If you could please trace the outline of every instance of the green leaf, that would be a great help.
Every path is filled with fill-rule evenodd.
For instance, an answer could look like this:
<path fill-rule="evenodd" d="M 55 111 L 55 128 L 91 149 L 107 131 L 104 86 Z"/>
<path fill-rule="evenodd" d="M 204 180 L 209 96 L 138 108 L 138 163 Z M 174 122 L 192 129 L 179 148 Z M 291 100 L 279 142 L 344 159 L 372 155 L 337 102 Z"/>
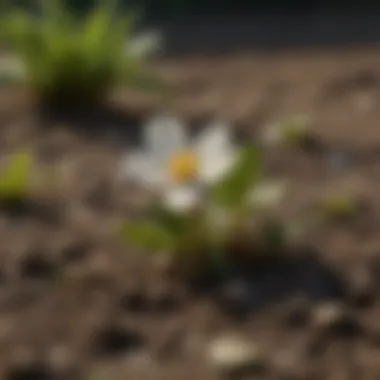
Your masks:
<path fill-rule="evenodd" d="M 190 217 L 185 214 L 179 214 L 167 209 L 160 204 L 154 203 L 148 211 L 149 216 L 154 223 L 165 226 L 166 229 L 170 231 L 174 235 L 184 234 L 190 223 Z"/>
<path fill-rule="evenodd" d="M 106 3 L 103 5 L 101 5 L 90 12 L 85 20 L 83 29 L 82 42 L 82 48 L 87 49 L 94 54 L 101 52 L 105 48 L 106 40 L 112 26 L 112 8 Z"/>
<path fill-rule="evenodd" d="M 170 250 L 174 247 L 175 239 L 173 235 L 163 226 L 161 226 L 152 222 L 126 222 L 122 228 L 121 233 L 122 236 L 125 241 L 139 248 L 150 250 Z"/>
<path fill-rule="evenodd" d="M 2 199 L 19 198 L 24 196 L 27 191 L 27 187 L 32 163 L 32 159 L 30 154 L 26 152 L 22 151 L 14 154 L 10 159 L 10 163 L 4 167 L 6 168 L 0 169 L 0 198 Z"/>
<path fill-rule="evenodd" d="M 7 43 L 11 44 L 13 48 L 19 52 L 29 49 L 28 45 L 32 38 L 33 30 L 33 24 L 30 18 L 24 10 L 14 9 L 8 12 L 7 11 L 7 16 L 1 18 L 1 39 Z"/>
<path fill-rule="evenodd" d="M 147 211 L 151 221 L 154 221 L 154 223 L 164 227 L 173 237 L 173 242 L 177 253 L 186 255 L 186 252 L 195 252 L 200 250 L 210 243 L 212 239 L 205 223 L 205 218 L 204 211 L 192 213 L 177 213 L 169 210 L 160 204 L 153 204 L 152 208 Z"/>
<path fill-rule="evenodd" d="M 247 146 L 242 149 L 235 164 L 225 177 L 214 186 L 212 190 L 212 198 L 214 202 L 220 205 L 230 207 L 236 207 L 244 205 L 250 192 L 261 178 L 262 170 L 262 165 L 260 153 L 258 147 L 254 146 Z"/>

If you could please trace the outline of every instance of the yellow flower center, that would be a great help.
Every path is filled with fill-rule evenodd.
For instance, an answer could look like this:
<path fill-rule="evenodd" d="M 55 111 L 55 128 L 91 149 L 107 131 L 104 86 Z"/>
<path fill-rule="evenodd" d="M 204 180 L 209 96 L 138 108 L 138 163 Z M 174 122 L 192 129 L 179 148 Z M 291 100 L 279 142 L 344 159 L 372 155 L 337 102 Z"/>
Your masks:
<path fill-rule="evenodd" d="M 196 156 L 193 152 L 189 151 L 182 151 L 173 155 L 170 159 L 168 165 L 169 172 L 172 179 L 177 182 L 181 183 L 188 182 L 195 179 L 197 175 L 198 169 L 198 161 Z"/>

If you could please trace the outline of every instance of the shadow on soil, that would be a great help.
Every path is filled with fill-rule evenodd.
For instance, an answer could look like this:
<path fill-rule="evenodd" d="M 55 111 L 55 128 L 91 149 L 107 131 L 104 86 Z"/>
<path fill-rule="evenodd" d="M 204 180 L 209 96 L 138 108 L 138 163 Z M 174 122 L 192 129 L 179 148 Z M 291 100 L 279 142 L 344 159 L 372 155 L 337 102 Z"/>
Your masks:
<path fill-rule="evenodd" d="M 238 316 L 242 316 L 260 309 L 265 306 L 295 297 L 300 297 L 315 301 L 344 299 L 347 294 L 347 287 L 346 280 L 339 275 L 335 271 L 322 261 L 321 256 L 318 252 L 308 249 L 294 257 L 271 255 L 260 259 L 247 269 L 237 270 L 236 274 L 214 288 L 212 294 L 216 297 L 218 305 L 226 312 Z"/>
<path fill-rule="evenodd" d="M 139 143 L 140 138 L 139 127 L 149 115 L 148 111 L 125 110 L 104 106 L 90 108 L 78 107 L 79 108 L 71 107 L 52 108 L 40 110 L 39 115 L 40 122 L 43 128 L 50 129 L 56 126 L 68 128 L 91 140 L 96 140 L 108 143 L 115 147 L 123 146 L 127 143 Z"/>
<path fill-rule="evenodd" d="M 15 221 L 26 218 L 34 219 L 48 223 L 56 225 L 60 224 L 60 209 L 57 204 L 43 204 L 26 198 L 24 199 L 18 199 L 14 201 L 0 201 L 0 212 L 7 216 L 10 220 Z"/>

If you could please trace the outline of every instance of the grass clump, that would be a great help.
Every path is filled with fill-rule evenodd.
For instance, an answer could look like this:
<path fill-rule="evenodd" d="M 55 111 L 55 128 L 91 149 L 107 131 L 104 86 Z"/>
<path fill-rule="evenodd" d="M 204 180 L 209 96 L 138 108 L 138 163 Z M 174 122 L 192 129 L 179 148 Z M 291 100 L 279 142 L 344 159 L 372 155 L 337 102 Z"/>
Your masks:
<path fill-rule="evenodd" d="M 84 17 L 77 16 L 58 0 L 42 0 L 39 4 L 39 12 L 37 16 L 25 10 L 9 5 L 0 19 L 2 32 L 0 36 L 12 55 L 19 59 L 23 67 L 23 75 L 18 76 L 20 80 L 26 83 L 39 99 L 49 102 L 66 102 L 71 104 L 84 103 L 93 103 L 103 99 L 116 83 L 140 87 L 154 87 L 160 83 L 143 69 L 143 63 L 146 57 L 147 49 L 136 49 L 136 42 L 132 37 L 137 21 L 136 12 L 125 15 L 116 14 L 116 1 L 102 1 Z M 133 49 L 127 48 L 133 45 Z"/>

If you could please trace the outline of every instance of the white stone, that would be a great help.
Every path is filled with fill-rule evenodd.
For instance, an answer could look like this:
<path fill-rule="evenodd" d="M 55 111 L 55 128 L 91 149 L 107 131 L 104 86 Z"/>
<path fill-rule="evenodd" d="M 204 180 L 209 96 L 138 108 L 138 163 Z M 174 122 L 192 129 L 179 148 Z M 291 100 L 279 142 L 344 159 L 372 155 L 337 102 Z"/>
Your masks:
<path fill-rule="evenodd" d="M 208 352 L 208 358 L 213 365 L 222 371 L 230 371 L 237 370 L 254 365 L 258 365 L 262 364 L 262 358 L 258 346 L 252 343 L 233 336 L 229 337 L 225 336 L 214 339 L 209 345 Z"/>
<path fill-rule="evenodd" d="M 344 313 L 344 310 L 340 304 L 334 303 L 330 303 L 328 302 L 317 306 L 314 312 L 313 320 L 315 327 L 325 327 L 330 325 L 343 317 Z"/>

